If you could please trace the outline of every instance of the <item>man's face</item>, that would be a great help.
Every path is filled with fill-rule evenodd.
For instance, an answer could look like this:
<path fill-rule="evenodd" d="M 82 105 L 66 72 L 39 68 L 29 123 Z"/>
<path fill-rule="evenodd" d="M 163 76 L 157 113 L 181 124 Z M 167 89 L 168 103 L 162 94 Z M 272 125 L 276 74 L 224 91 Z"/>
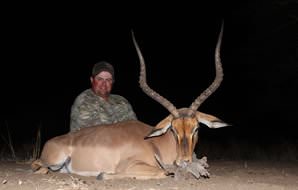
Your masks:
<path fill-rule="evenodd" d="M 90 77 L 92 89 L 96 95 L 100 96 L 105 99 L 107 99 L 112 89 L 113 83 L 113 79 L 112 74 L 106 71 L 103 71 L 101 72 L 95 76 L 94 77 Z"/>

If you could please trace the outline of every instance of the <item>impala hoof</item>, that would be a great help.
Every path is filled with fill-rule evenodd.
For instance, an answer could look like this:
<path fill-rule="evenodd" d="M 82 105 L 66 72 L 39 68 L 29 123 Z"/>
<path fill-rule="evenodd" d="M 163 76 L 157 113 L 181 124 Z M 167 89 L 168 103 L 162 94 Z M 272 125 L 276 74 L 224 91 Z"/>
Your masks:
<path fill-rule="evenodd" d="M 96 178 L 98 180 L 103 180 L 104 178 L 103 177 L 104 173 L 102 172 L 98 174 Z"/>
<path fill-rule="evenodd" d="M 41 167 L 41 168 L 33 172 L 35 174 L 48 174 L 49 172 L 48 168 Z"/>
<path fill-rule="evenodd" d="M 173 172 L 166 172 L 165 175 L 171 177 L 175 177 L 175 173 Z"/>

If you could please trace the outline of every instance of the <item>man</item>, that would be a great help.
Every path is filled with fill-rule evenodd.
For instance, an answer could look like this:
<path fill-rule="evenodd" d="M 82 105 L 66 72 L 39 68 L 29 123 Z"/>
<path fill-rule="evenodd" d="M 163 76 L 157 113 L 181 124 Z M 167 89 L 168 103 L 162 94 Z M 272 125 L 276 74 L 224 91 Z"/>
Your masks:
<path fill-rule="evenodd" d="M 71 112 L 70 131 L 76 131 L 81 129 L 81 128 L 104 124 L 111 124 L 122 121 L 129 120 L 136 120 L 137 118 L 129 102 L 124 97 L 114 94 L 110 94 L 114 83 L 115 82 L 114 69 L 112 65 L 104 61 L 96 63 L 93 67 L 92 74 L 90 78 L 91 84 L 91 88 L 84 91 L 76 98 L 71 108 Z"/>

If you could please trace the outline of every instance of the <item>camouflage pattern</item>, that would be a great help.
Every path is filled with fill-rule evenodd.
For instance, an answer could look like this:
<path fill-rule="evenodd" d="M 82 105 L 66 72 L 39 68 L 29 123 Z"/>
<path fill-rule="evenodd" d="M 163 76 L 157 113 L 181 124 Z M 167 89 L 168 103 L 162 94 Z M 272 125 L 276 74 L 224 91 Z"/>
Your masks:
<path fill-rule="evenodd" d="M 123 97 L 118 95 L 110 94 L 108 102 L 99 96 L 98 96 L 90 89 L 88 89 L 83 92 L 75 99 L 74 103 L 71 108 L 71 112 L 70 131 L 75 131 L 81 129 L 79 128 L 87 127 L 104 124 L 111 124 L 122 121 L 129 120 L 136 120 L 137 118 L 129 102 Z"/>

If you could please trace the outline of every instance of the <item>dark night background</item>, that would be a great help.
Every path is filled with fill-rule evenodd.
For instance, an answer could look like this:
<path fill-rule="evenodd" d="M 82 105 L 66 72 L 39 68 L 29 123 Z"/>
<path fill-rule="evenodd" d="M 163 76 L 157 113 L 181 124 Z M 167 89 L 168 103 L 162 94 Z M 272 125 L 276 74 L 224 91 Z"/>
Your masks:
<path fill-rule="evenodd" d="M 35 5 L 37 8 L 26 8 L 22 5 L 2 7 L 1 30 L 1 133 L 4 137 L 8 128 L 15 143 L 27 143 L 33 140 L 37 130 L 40 126 L 43 140 L 68 132 L 70 108 L 75 98 L 80 92 L 89 87 L 89 78 L 92 66 L 96 62 L 106 60 L 114 65 L 116 72 L 116 81 L 113 92 L 127 98 L 132 105 L 139 119 L 153 126 L 168 115 L 168 111 L 141 91 L 138 84 L 139 66 L 138 58 L 131 39 L 131 30 L 133 30 L 147 64 L 147 79 L 150 86 L 178 107 L 188 107 L 199 94 L 210 85 L 214 78 L 214 51 L 222 19 L 225 23 L 221 54 L 225 76 L 221 87 L 203 103 L 199 110 L 217 116 L 234 126 L 213 131 L 203 126 L 200 135 L 203 141 L 236 144 L 268 145 L 273 147 L 280 144 L 289 143 L 298 151 L 297 101 L 298 93 L 298 30 L 297 1 L 279 1 L 275 0 L 244 3 L 210 1 L 209 3 L 158 5 L 141 4 L 133 8 L 128 5 L 121 5 L 110 7 L 96 5 L 90 10 L 78 4 L 73 6 Z"/>

